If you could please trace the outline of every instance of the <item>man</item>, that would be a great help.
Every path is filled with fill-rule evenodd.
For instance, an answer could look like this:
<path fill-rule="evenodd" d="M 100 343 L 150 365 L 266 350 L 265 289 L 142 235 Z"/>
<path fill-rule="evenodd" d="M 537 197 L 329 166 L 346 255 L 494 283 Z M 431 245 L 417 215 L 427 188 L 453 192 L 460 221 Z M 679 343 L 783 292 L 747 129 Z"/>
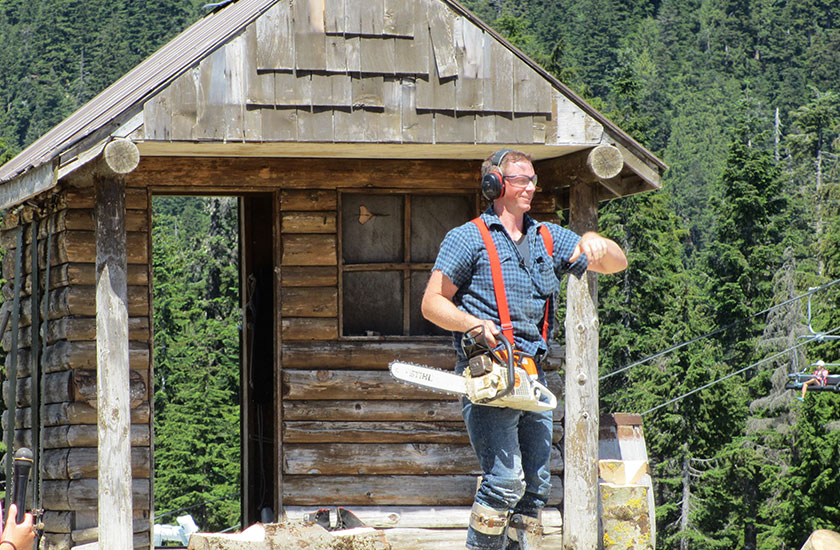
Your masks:
<path fill-rule="evenodd" d="M 530 155 L 518 151 L 501 150 L 489 157 L 482 166 L 482 192 L 493 204 L 479 217 L 486 225 L 498 255 L 516 350 L 533 357 L 538 366 L 547 353 L 561 275 L 569 272 L 579 277 L 588 269 L 600 273 L 613 273 L 626 269 L 627 261 L 622 249 L 613 241 L 591 231 L 580 236 L 556 224 L 540 224 L 527 215 L 536 189 L 537 180 Z M 463 398 L 463 414 L 471 442 L 484 472 L 473 505 L 466 546 L 473 550 L 534 548 L 541 532 L 539 517 L 551 490 L 549 464 L 552 435 L 552 413 L 477 405 Z M 461 373 L 468 363 L 460 346 L 461 334 L 482 325 L 491 346 L 495 346 L 502 324 L 494 288 L 490 258 L 480 227 L 473 221 L 451 230 L 444 238 L 421 305 L 424 317 L 442 328 L 452 331 L 457 355 L 456 372 Z M 550 233 L 549 241 L 541 233 L 539 225 L 545 225 Z M 545 382 L 544 372 L 538 367 L 539 381 Z"/>

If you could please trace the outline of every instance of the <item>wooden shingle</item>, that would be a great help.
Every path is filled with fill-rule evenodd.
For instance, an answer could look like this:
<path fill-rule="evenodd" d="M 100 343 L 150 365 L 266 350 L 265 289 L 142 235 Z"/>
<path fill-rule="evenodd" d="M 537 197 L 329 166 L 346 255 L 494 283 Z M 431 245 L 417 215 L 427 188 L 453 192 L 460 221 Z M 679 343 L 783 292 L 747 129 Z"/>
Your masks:
<path fill-rule="evenodd" d="M 281 0 L 276 3 L 259 18 L 255 22 L 257 46 L 256 59 L 257 70 L 275 70 L 279 69 L 290 70 L 294 69 L 294 44 L 291 20 L 291 7 L 289 1 Z"/>

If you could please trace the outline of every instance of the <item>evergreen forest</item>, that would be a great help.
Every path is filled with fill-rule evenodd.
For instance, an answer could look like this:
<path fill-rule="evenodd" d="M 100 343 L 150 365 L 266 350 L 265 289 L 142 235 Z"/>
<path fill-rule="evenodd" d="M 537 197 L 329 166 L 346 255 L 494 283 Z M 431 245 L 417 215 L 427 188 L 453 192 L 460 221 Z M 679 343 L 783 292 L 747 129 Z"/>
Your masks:
<path fill-rule="evenodd" d="M 622 274 L 600 278 L 601 410 L 642 413 L 657 502 L 657 547 L 666 550 L 799 549 L 813 530 L 840 526 L 840 393 L 810 391 L 803 402 L 784 388 L 788 374 L 808 370 L 821 359 L 832 373 L 840 371 L 840 320 L 840 112 L 840 3 L 835 0 L 460 0 L 471 10 L 667 163 L 662 191 L 611 201 L 600 206 L 600 230 L 626 249 L 630 265 Z M 235 200 L 162 196 L 154 205 L 156 508 L 160 512 L 190 508 L 202 529 L 224 529 L 239 522 L 238 487 L 239 306 Z M 0 0 L 0 164 L 14 155 L 205 13 L 197 0 Z M 189 369 L 197 354 L 212 370 Z"/>

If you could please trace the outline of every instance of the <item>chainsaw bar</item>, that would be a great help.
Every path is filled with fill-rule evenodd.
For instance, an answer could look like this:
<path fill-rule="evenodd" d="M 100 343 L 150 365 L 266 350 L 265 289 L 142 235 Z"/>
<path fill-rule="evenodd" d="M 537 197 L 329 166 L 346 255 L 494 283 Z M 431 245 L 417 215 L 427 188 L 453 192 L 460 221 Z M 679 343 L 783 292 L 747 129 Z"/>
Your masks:
<path fill-rule="evenodd" d="M 390 372 L 395 379 L 428 389 L 456 395 L 466 395 L 466 382 L 463 376 L 435 368 L 401 361 L 392 361 L 389 365 Z"/>

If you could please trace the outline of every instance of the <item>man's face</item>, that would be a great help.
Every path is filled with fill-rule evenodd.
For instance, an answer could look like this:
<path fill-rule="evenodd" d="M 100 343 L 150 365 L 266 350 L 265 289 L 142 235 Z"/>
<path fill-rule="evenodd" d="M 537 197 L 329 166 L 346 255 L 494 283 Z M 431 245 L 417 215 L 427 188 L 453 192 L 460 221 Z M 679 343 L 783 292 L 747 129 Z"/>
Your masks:
<path fill-rule="evenodd" d="M 533 179 L 535 172 L 533 166 L 530 161 L 524 159 L 519 161 L 505 164 L 503 170 L 505 189 L 504 196 L 499 199 L 511 211 L 518 214 L 524 213 L 529 211 L 531 207 L 531 201 L 536 190 L 536 185 Z"/>

